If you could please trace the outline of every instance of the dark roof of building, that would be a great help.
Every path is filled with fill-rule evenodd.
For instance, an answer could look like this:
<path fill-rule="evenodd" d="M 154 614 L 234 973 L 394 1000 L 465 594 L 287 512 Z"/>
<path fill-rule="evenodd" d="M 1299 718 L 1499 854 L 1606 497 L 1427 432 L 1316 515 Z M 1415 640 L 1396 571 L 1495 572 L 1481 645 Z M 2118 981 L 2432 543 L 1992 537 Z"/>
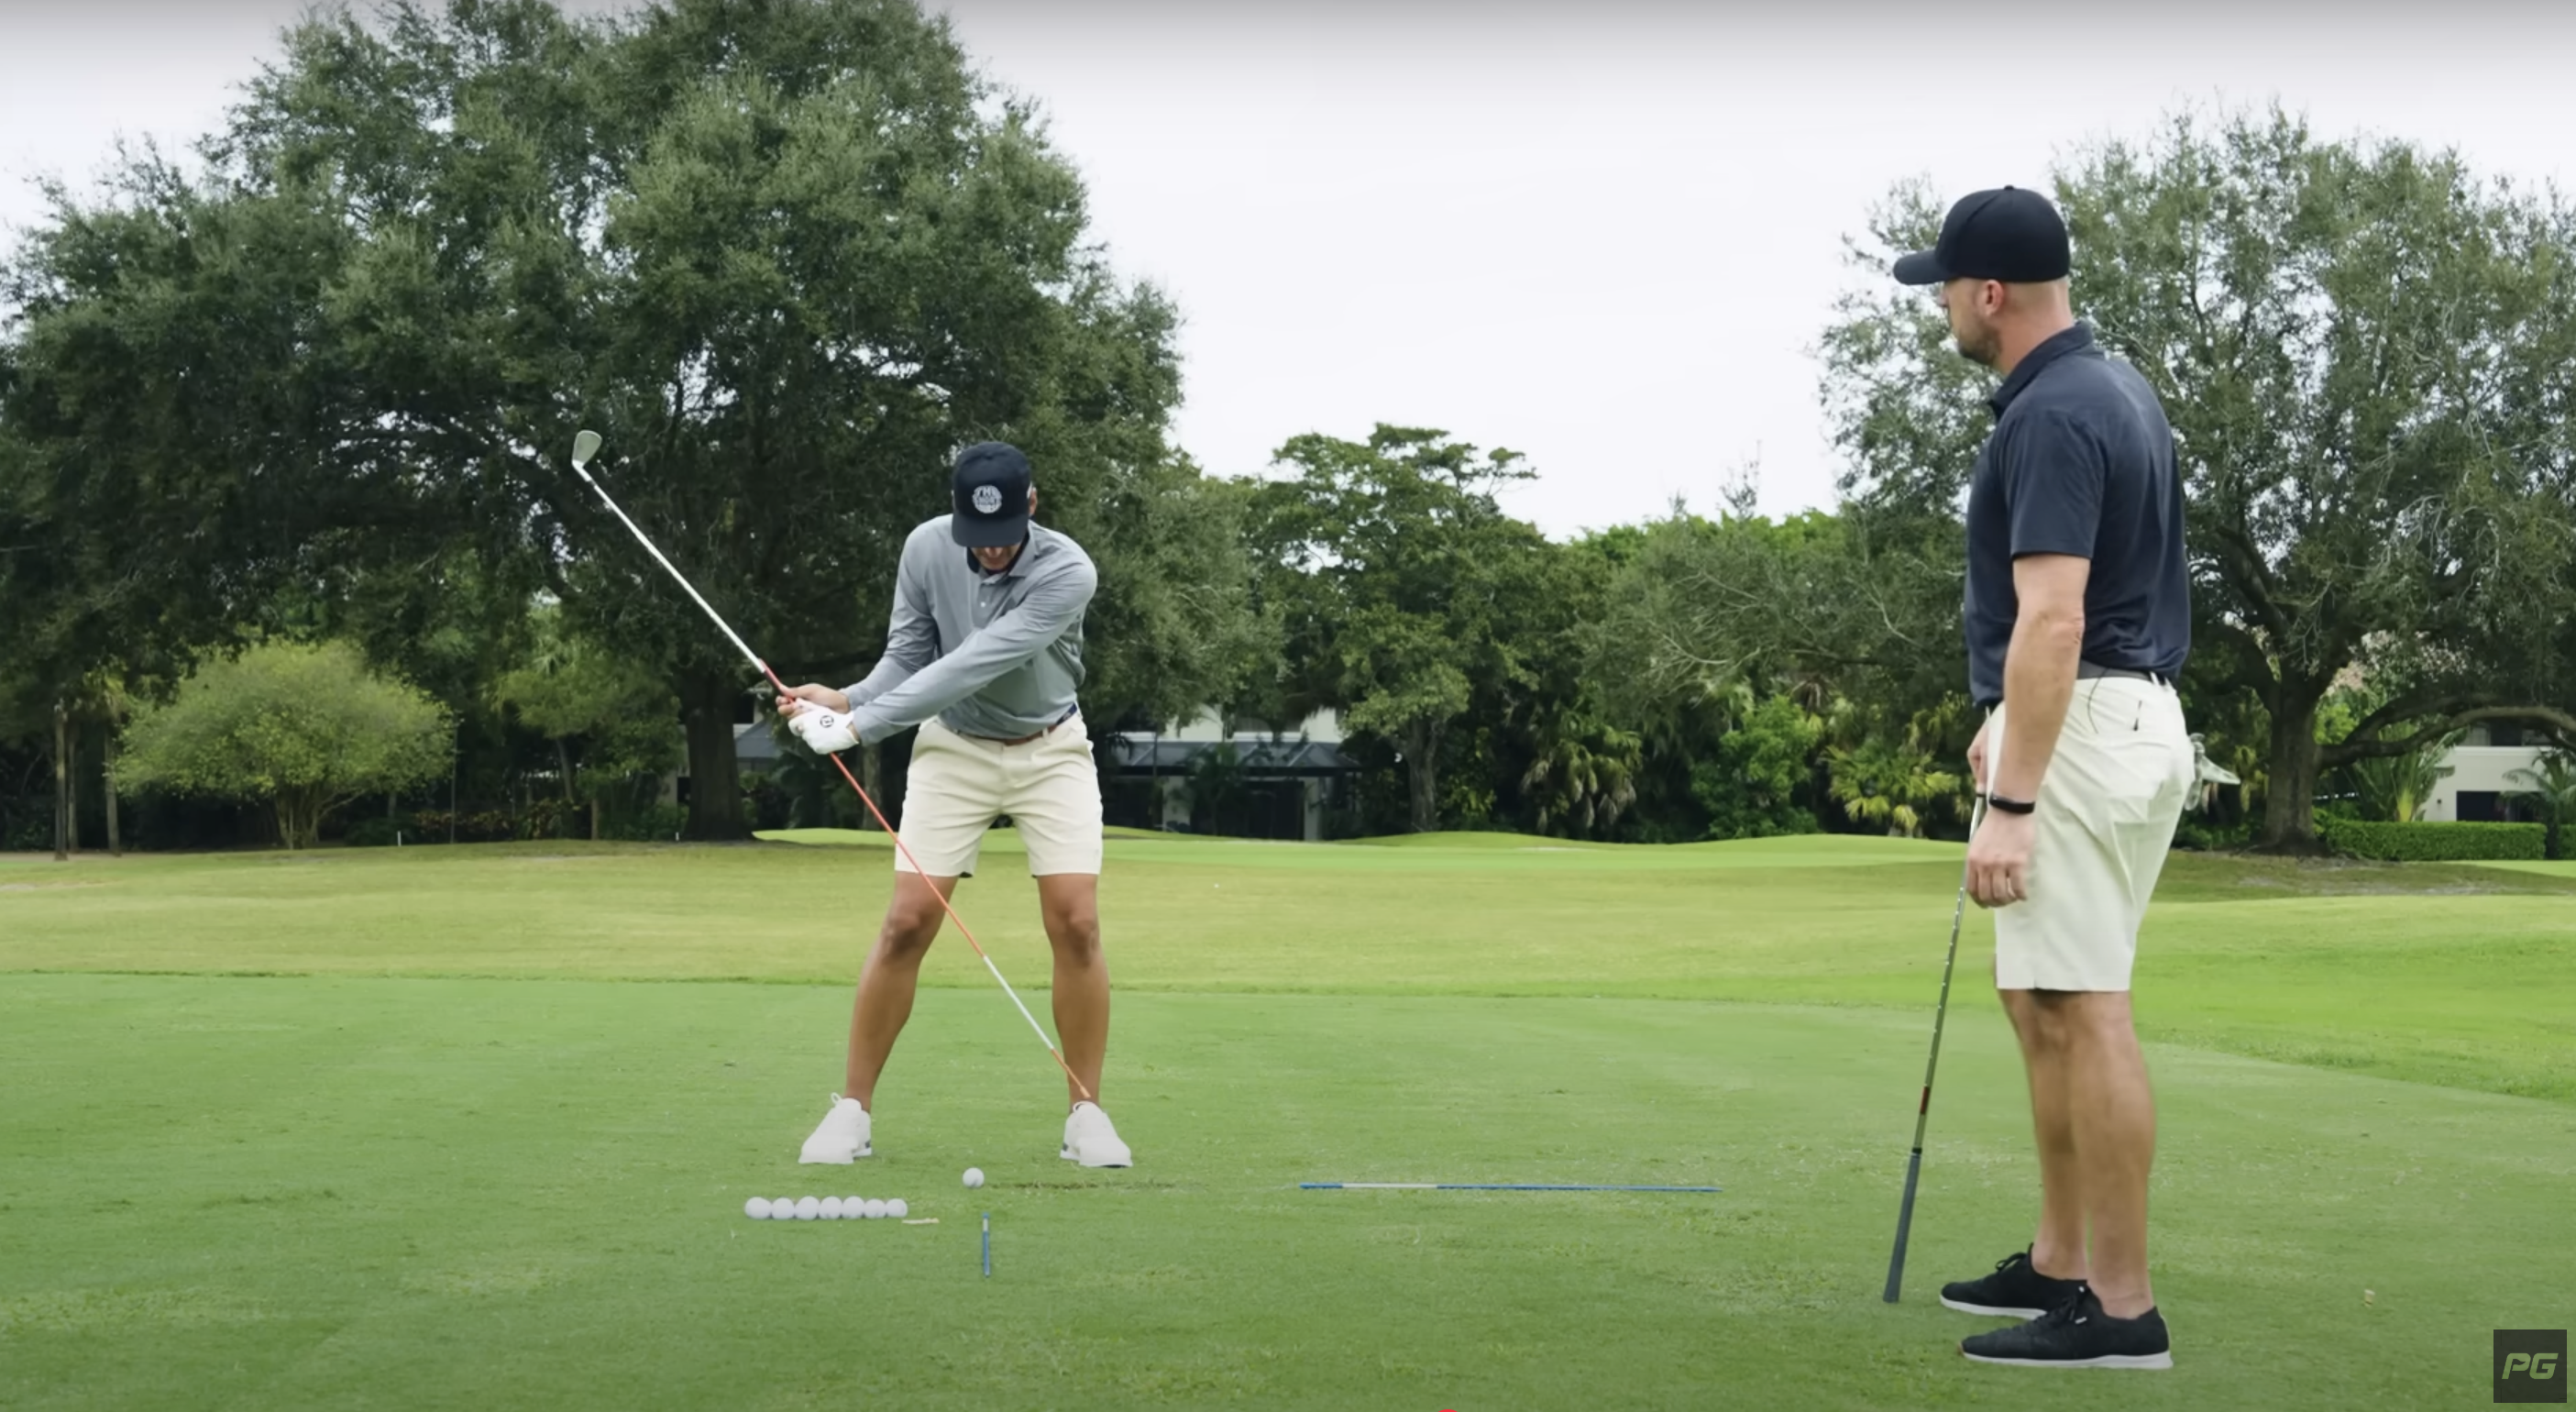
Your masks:
<path fill-rule="evenodd" d="M 1337 774 L 1353 768 L 1334 743 L 1300 740 L 1273 741 L 1265 737 L 1239 737 L 1229 742 L 1160 739 L 1149 733 L 1124 733 L 1113 739 L 1122 772 L 1159 775 L 1187 773 L 1202 756 L 1224 744 L 1232 745 L 1245 772 L 1252 777 L 1297 777 Z"/>

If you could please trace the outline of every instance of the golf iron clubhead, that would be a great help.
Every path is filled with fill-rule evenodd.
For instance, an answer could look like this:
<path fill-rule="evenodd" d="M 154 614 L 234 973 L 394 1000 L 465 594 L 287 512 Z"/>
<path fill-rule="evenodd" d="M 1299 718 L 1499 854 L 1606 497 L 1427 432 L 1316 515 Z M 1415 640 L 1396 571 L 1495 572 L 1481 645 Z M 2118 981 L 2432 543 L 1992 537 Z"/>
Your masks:
<path fill-rule="evenodd" d="M 1926 1070 L 1918 1106 L 1917 1123 L 1903 1187 L 1898 1222 L 1882 1301 L 1898 1303 L 1927 1129 L 1929 1107 L 1967 895 L 1968 873 L 1964 859 L 1949 937 Z M 1981 794 L 1971 812 L 1970 837 L 1972 841 L 1984 816 L 1984 800 Z"/>
<path fill-rule="evenodd" d="M 574 444 L 572 463 L 577 472 L 585 470 L 587 463 L 594 458 L 602 443 L 602 439 L 595 431 L 584 429 L 577 433 Z"/>

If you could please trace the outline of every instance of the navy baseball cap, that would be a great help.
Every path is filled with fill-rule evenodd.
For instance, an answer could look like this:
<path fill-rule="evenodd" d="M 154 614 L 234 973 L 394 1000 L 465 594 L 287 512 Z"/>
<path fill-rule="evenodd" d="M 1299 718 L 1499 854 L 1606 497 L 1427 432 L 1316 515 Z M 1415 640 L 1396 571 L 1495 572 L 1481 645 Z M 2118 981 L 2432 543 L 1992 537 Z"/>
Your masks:
<path fill-rule="evenodd" d="M 982 442 L 964 449 L 955 460 L 952 489 L 952 536 L 960 546 L 999 548 L 1017 545 L 1025 538 L 1030 516 L 1031 469 L 1023 452 L 1005 442 Z"/>
<path fill-rule="evenodd" d="M 2067 277 L 2071 267 L 2070 241 L 2066 225 L 2056 207 L 2040 193 L 2008 186 L 1974 193 L 1960 199 L 1948 211 L 1934 249 L 1906 255 L 1893 264 L 1894 278 L 1907 285 L 1934 285 L 1958 278 L 2037 284 Z"/>

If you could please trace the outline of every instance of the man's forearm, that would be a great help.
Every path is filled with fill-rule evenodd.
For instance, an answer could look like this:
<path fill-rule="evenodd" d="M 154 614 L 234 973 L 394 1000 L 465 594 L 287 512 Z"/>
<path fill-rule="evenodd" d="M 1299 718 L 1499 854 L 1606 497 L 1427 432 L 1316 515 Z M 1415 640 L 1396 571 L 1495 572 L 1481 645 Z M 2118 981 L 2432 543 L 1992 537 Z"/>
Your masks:
<path fill-rule="evenodd" d="M 913 676 L 918 668 L 899 660 L 890 652 L 880 660 L 866 677 L 844 689 L 846 700 L 845 712 L 854 712 L 867 703 L 902 684 Z"/>
<path fill-rule="evenodd" d="M 964 646 L 875 695 L 863 705 L 854 701 L 851 714 L 860 738 L 872 744 L 939 714 L 1007 672 L 1031 660 L 1046 643 L 997 625 L 969 638 Z"/>
<path fill-rule="evenodd" d="M 1992 793 L 2010 799 L 2035 802 L 2059 737 L 2077 680 L 2083 632 L 2082 621 L 2025 613 L 2016 624 L 2007 652 L 2004 671 L 2005 739 L 1988 742 Z"/>

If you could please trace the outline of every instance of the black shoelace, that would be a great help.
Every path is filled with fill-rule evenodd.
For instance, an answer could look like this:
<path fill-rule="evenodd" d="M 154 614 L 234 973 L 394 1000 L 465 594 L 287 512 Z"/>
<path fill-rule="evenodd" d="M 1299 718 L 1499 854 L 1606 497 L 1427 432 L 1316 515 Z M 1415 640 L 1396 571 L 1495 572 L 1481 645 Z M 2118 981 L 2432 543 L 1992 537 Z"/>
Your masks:
<path fill-rule="evenodd" d="M 2091 1296 L 2089 1286 L 2079 1280 L 2050 1307 L 2040 1322 L 2070 1326 L 2089 1323 L 2089 1315 L 2082 1307 Z"/>

